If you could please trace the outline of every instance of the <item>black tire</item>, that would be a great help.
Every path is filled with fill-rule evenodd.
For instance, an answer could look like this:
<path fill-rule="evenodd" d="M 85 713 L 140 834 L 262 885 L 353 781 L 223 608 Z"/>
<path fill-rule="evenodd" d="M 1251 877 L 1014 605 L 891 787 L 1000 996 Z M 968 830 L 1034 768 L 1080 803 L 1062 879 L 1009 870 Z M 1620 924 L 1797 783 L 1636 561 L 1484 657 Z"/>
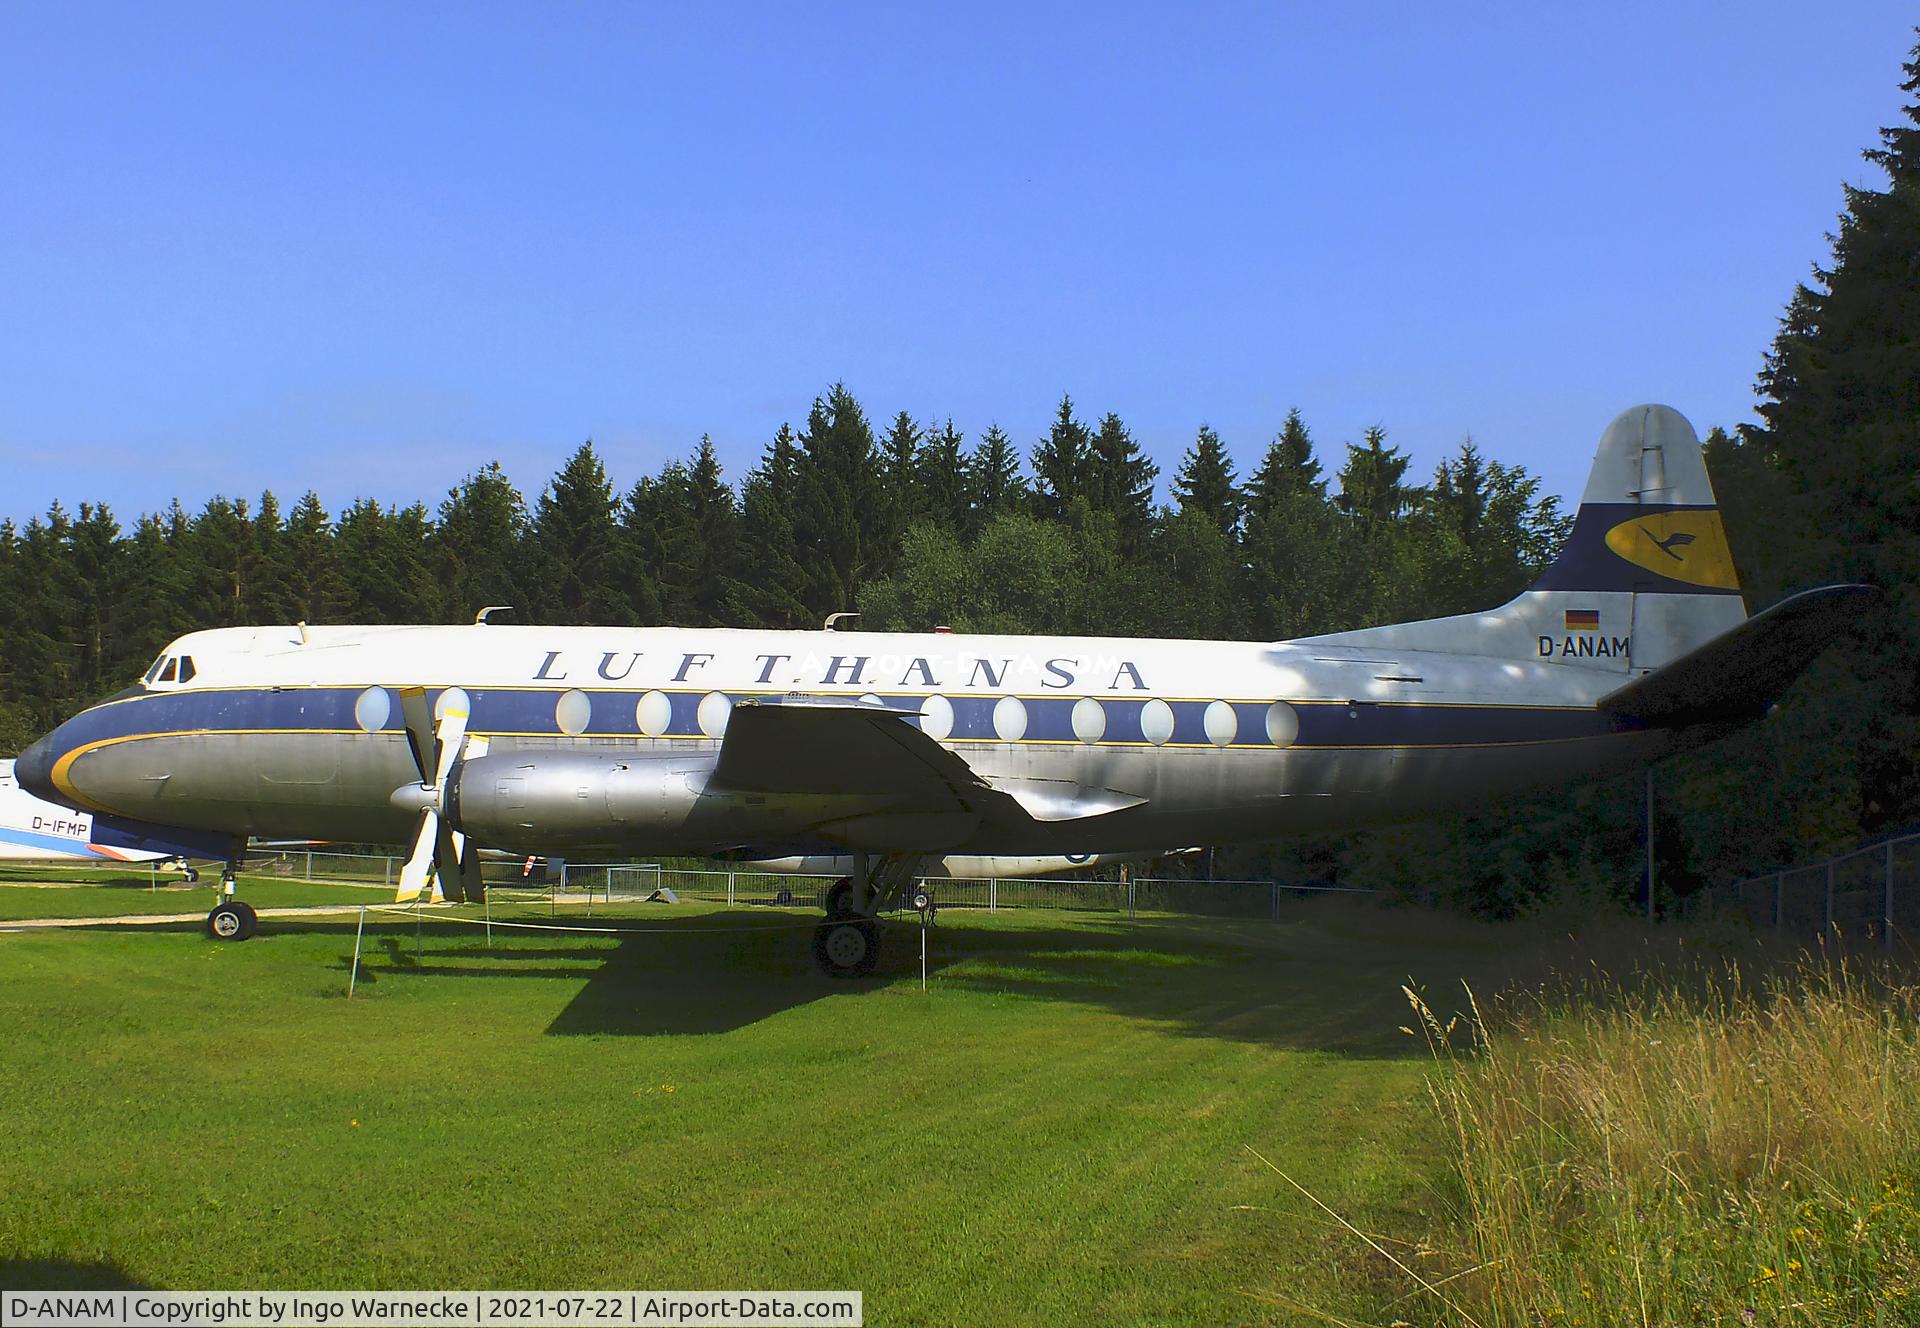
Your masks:
<path fill-rule="evenodd" d="M 825 898 L 825 914 L 830 919 L 850 918 L 855 916 L 851 901 L 853 886 L 850 876 L 837 879 L 828 889 Z"/>
<path fill-rule="evenodd" d="M 879 948 L 878 928 L 872 921 L 838 920 L 823 924 L 814 930 L 813 957 L 823 973 L 833 978 L 857 978 L 871 975 L 877 963 Z"/>
<path fill-rule="evenodd" d="M 239 939 L 244 940 L 251 939 L 259 931 L 259 922 L 256 910 L 249 904 L 235 899 L 231 905 L 242 915 L 243 921 L 242 933 Z"/>
<path fill-rule="evenodd" d="M 219 941 L 244 941 L 252 935 L 252 926 L 249 920 L 250 909 L 243 913 L 242 906 L 224 902 L 210 912 L 206 921 L 207 934 L 212 939 Z"/>

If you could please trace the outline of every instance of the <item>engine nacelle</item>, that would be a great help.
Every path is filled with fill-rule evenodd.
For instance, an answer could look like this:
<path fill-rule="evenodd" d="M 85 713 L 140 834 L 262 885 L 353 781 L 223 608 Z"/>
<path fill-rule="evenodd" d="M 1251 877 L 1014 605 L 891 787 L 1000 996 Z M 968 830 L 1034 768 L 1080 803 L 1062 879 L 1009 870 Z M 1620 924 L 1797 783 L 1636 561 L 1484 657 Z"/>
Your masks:
<path fill-rule="evenodd" d="M 453 825 L 484 843 L 509 848 L 604 845 L 673 840 L 695 814 L 713 764 L 712 756 L 642 757 L 570 751 L 530 750 L 474 758 L 460 764 L 446 799 Z"/>

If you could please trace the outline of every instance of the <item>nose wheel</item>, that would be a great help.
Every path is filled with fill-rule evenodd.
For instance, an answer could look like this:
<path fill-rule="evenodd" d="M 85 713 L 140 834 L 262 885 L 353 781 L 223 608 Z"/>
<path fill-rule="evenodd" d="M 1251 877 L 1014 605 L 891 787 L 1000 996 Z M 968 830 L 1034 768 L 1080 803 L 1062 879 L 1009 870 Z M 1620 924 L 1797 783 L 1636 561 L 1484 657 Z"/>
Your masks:
<path fill-rule="evenodd" d="M 258 915 L 252 906 L 236 898 L 238 861 L 234 860 L 228 863 L 222 874 L 220 885 L 220 901 L 207 917 L 205 927 L 208 938 L 218 941 L 244 941 L 253 937 L 258 931 Z"/>
<path fill-rule="evenodd" d="M 206 921 L 207 934 L 211 939 L 229 941 L 245 941 L 257 933 L 258 919 L 255 910 L 248 904 L 236 900 L 222 903 L 210 912 Z"/>

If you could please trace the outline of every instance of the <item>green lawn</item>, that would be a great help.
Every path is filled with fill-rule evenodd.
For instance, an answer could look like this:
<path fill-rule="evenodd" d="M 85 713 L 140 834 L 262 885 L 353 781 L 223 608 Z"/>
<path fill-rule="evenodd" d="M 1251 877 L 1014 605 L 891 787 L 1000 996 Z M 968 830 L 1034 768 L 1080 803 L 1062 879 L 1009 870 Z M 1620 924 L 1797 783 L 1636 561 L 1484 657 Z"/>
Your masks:
<path fill-rule="evenodd" d="M 357 996 L 345 999 L 353 920 L 267 922 L 256 941 L 216 945 L 189 926 L 0 934 L 0 1282 L 208 1287 L 860 1288 L 870 1324 L 1163 1324 L 1308 1322 L 1258 1296 L 1273 1293 L 1342 1315 L 1378 1310 L 1356 1302 L 1355 1247 L 1246 1150 L 1251 1145 L 1364 1227 L 1418 1230 L 1438 1162 L 1424 1092 L 1426 1050 L 1404 1034 L 1403 979 L 1490 984 L 1536 962 L 1499 929 L 1331 902 L 1307 902 L 1280 923 L 1101 918 L 1040 911 L 948 911 L 932 936 L 932 990 L 920 990 L 916 931 L 896 928 L 879 978 L 849 985 L 813 974 L 804 929 L 741 931 L 806 921 L 787 911 L 624 906 L 615 925 L 672 928 L 667 934 L 497 933 L 428 920 L 386 917 L 369 926 Z"/>
<path fill-rule="evenodd" d="M 153 877 L 145 867 L 57 869 L 36 865 L 0 867 L 0 920 L 49 917 L 80 918 L 207 912 L 215 905 L 219 867 L 204 868 L 197 885 L 183 884 L 178 873 L 160 873 L 156 890 Z M 258 908 L 391 902 L 393 887 L 351 885 L 244 874 L 240 879 L 240 896 Z"/>

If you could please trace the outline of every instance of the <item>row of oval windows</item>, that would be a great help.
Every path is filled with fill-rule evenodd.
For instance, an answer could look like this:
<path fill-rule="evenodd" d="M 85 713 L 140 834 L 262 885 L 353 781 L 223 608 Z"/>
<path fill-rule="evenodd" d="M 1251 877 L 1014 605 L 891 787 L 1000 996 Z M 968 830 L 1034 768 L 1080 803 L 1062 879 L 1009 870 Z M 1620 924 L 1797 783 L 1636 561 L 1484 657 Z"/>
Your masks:
<path fill-rule="evenodd" d="M 661 691 L 648 691 L 636 704 L 636 721 L 641 733 L 651 737 L 668 736 L 672 720 L 672 699 Z M 1229 746 L 1239 738 L 1239 714 L 1234 706 L 1222 700 L 1210 701 L 1203 714 L 1203 729 L 1208 740 L 1216 746 Z M 574 737 L 585 733 L 591 723 L 591 698 L 577 688 L 558 697 L 554 717 L 561 732 Z M 1015 742 L 1024 738 L 1028 725 L 1027 707 L 1019 697 L 1005 696 L 996 701 L 992 715 L 994 734 L 1000 741 Z M 1075 739 L 1090 744 L 1103 740 L 1107 725 L 1106 708 L 1095 698 L 1080 698 L 1071 709 L 1071 726 Z M 383 687 L 370 687 L 363 692 L 354 705 L 356 721 L 364 731 L 375 732 L 387 726 L 392 710 L 390 695 Z M 1171 706 L 1161 699 L 1148 700 L 1139 712 L 1142 735 L 1153 745 L 1163 745 L 1174 737 L 1175 717 Z M 715 739 L 724 734 L 733 704 L 726 694 L 714 691 L 701 698 L 695 717 L 702 734 Z M 1290 746 L 1298 736 L 1298 713 L 1283 700 L 1268 705 L 1264 724 L 1267 740 L 1277 747 Z M 949 699 L 933 694 L 922 701 L 921 730 L 937 740 L 949 737 L 955 715 Z M 456 688 L 443 692 L 435 705 L 436 721 L 452 697 L 466 704 L 465 693 Z M 867 704 L 882 704 L 880 697 L 869 694 L 860 699 Z"/>

